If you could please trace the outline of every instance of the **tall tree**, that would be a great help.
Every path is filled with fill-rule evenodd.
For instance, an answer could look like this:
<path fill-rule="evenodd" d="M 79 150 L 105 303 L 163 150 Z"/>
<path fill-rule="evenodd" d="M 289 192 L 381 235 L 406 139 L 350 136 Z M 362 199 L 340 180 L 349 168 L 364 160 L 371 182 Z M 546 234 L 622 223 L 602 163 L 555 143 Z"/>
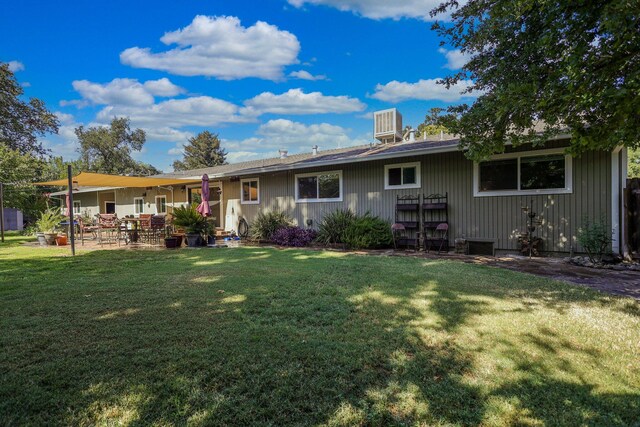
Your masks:
<path fill-rule="evenodd" d="M 145 132 L 141 129 L 130 130 L 130 119 L 124 118 L 113 118 L 109 127 L 91 127 L 86 129 L 82 126 L 75 129 L 80 145 L 80 159 L 88 171 L 109 174 L 116 174 L 120 175 L 129 174 L 146 175 L 160 173 L 156 168 L 150 165 L 135 161 L 131 156 L 132 151 L 140 151 L 146 140 Z"/>
<path fill-rule="evenodd" d="M 20 99 L 24 92 L 22 88 L 9 68 L 8 63 L 0 63 L 0 144 L 22 154 L 30 154 L 43 156 L 48 152 L 37 139 L 47 133 L 57 133 L 59 124 L 57 117 L 47 109 L 43 101 L 33 97 L 27 102 Z"/>
<path fill-rule="evenodd" d="M 461 71 L 444 79 L 443 83 L 448 87 L 468 78 L 473 81 L 470 90 L 480 95 L 474 104 L 451 107 L 442 122 L 452 132 L 462 135 L 461 143 L 471 158 L 482 158 L 492 153 L 503 151 L 507 140 L 515 144 L 530 143 L 541 145 L 550 135 L 566 131 L 571 135 L 571 150 L 575 155 L 590 149 L 611 149 L 619 145 L 637 148 L 640 144 L 640 2 L 623 0 L 596 0 L 584 2 L 524 0 L 471 0 L 462 5 L 458 0 L 446 0 L 431 12 L 433 17 L 445 13 L 448 19 L 434 24 L 433 28 L 444 38 L 443 43 L 460 50 L 471 58 Z"/>
<path fill-rule="evenodd" d="M 219 136 L 208 131 L 204 131 L 199 133 L 196 137 L 189 138 L 188 144 L 184 146 L 184 157 L 182 161 L 177 160 L 173 162 L 173 166 L 175 171 L 210 167 L 225 164 L 227 152 L 221 148 Z"/>
<path fill-rule="evenodd" d="M 445 110 L 442 108 L 435 107 L 430 109 L 428 114 L 425 117 L 425 121 L 418 126 L 417 131 L 417 135 L 421 136 L 425 134 L 428 135 L 437 135 L 443 132 L 447 133 L 447 129 L 439 123 L 441 113 Z"/>

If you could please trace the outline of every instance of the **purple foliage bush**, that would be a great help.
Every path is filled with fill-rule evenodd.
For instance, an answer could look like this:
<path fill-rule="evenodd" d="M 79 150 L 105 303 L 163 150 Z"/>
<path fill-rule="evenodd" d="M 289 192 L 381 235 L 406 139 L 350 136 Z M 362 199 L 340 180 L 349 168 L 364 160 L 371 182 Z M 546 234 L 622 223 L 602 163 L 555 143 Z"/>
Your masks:
<path fill-rule="evenodd" d="M 276 244 L 281 246 L 302 247 L 307 246 L 315 239 L 317 234 L 315 230 L 311 229 L 305 229 L 298 227 L 290 226 L 288 227 L 282 227 L 276 230 L 271 237 L 271 241 Z"/>

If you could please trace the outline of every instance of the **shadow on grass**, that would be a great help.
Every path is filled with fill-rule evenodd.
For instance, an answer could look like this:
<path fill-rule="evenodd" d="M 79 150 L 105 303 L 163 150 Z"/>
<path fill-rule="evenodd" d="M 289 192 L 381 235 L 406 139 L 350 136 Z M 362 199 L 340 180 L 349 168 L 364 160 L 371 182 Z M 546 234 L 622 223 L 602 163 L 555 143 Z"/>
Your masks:
<path fill-rule="evenodd" d="M 567 303 L 596 300 L 598 294 L 501 278 L 497 270 L 464 267 L 469 278 L 453 279 L 456 263 L 419 265 L 418 261 L 360 257 L 304 251 L 275 251 L 258 248 L 219 251 L 129 252 L 112 251 L 92 252 L 76 258 L 45 258 L 17 260 L 0 284 L 4 298 L 0 313 L 6 333 L 0 337 L 0 422 L 10 424 L 167 424 L 240 425 L 271 424 L 397 425 L 414 423 L 474 425 L 482 424 L 492 397 L 511 401 L 534 422 L 556 422 L 559 402 L 574 402 L 574 411 L 567 411 L 567 424 L 604 420 L 619 424 L 638 412 L 635 394 L 595 394 L 590 384 L 578 385 L 554 378 L 544 364 L 526 363 L 515 344 L 505 340 L 505 352 L 525 375 L 492 391 L 473 383 L 475 354 L 462 348 L 454 333 L 480 316 L 494 312 L 489 300 L 529 298 L 523 310 L 533 312 L 540 306 L 562 310 Z M 570 344 L 546 330 L 523 338 L 551 353 Z M 596 360 L 600 356 L 595 349 L 572 348 Z M 594 417 L 593 412 L 606 411 L 610 418 Z M 507 278 L 521 277 L 509 272 Z M 550 393 L 544 385 L 554 386 Z"/>

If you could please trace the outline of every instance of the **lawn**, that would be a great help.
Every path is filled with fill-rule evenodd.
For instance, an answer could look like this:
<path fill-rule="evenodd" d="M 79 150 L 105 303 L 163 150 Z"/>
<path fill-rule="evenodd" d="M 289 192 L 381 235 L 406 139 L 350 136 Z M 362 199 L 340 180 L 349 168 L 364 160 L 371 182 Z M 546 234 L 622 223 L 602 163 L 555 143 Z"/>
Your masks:
<path fill-rule="evenodd" d="M 494 268 L 449 261 L 367 256 L 332 252 L 254 248 L 159 251 L 95 251 L 68 258 L 68 250 L 26 248 L 15 237 L 0 248 L 0 425 L 337 425 L 636 425 L 640 419 L 640 307 L 634 300 L 616 298 L 542 278 Z"/>

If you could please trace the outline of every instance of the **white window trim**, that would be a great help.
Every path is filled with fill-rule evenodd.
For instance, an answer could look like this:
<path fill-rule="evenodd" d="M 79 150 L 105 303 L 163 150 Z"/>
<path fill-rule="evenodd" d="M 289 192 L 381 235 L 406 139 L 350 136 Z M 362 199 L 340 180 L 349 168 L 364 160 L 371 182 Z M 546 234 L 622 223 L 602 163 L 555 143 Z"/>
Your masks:
<path fill-rule="evenodd" d="M 144 214 L 144 208 L 145 202 L 144 197 L 134 197 L 133 202 L 134 200 L 134 215 L 137 215 Z M 136 210 L 137 208 L 136 201 L 138 201 L 141 200 L 142 202 L 142 210 L 141 212 L 137 212 Z"/>
<path fill-rule="evenodd" d="M 474 197 L 509 196 L 534 195 L 561 194 L 569 194 L 573 192 L 573 188 L 572 159 L 571 155 L 565 154 L 565 187 L 556 189 L 546 189 L 520 190 L 520 158 L 525 157 L 533 157 L 557 154 L 564 154 L 564 148 L 555 148 L 551 149 L 520 152 L 501 154 L 492 156 L 487 160 L 514 159 L 518 159 L 517 166 L 517 184 L 518 190 L 479 191 L 479 163 L 474 161 L 473 180 L 473 185 Z"/>
<path fill-rule="evenodd" d="M 155 196 L 155 206 L 156 214 L 161 215 L 163 215 L 167 213 L 167 207 L 168 209 L 167 200 L 167 196 L 165 195 L 159 195 Z M 165 211 L 166 212 L 158 212 L 158 199 L 164 199 Z"/>
<path fill-rule="evenodd" d="M 294 182 L 295 190 L 295 199 L 296 203 L 312 203 L 335 202 L 343 202 L 343 177 L 342 170 L 335 170 L 333 171 L 323 171 L 310 173 L 296 174 Z M 300 199 L 299 196 L 298 178 L 310 177 L 315 176 L 326 175 L 330 174 L 338 174 L 339 180 L 339 192 L 340 196 L 338 198 L 334 198 Z"/>
<path fill-rule="evenodd" d="M 384 166 L 384 189 L 387 190 L 406 189 L 410 189 L 421 188 L 421 162 L 412 162 L 408 163 L 394 164 L 389 164 Z M 416 183 L 412 184 L 390 185 L 388 181 L 389 181 L 388 171 L 392 168 L 407 168 L 409 167 L 416 167 Z M 401 177 L 403 177 L 402 171 L 401 169 Z"/>
<path fill-rule="evenodd" d="M 73 215 L 81 215 L 81 201 L 79 200 L 74 200 L 73 202 L 72 211 Z M 76 205 L 77 203 L 78 208 L 76 212 Z"/>
<path fill-rule="evenodd" d="M 260 204 L 260 179 L 258 178 L 244 178 L 246 179 L 241 179 L 240 184 L 240 196 L 241 204 L 247 204 L 245 205 L 256 204 Z M 257 181 L 257 200 L 255 201 L 248 200 L 248 201 L 244 200 L 243 185 L 244 183 L 249 182 L 249 183 L 255 181 Z"/>

